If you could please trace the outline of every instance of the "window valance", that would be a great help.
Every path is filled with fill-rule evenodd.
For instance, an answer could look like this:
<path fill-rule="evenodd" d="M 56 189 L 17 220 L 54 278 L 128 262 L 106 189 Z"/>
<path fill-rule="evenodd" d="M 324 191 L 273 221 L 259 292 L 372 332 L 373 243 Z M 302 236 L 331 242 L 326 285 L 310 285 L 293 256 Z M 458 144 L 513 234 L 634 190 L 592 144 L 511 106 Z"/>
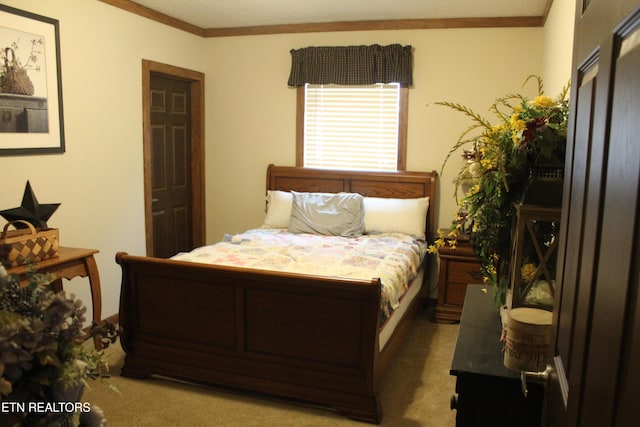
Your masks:
<path fill-rule="evenodd" d="M 393 44 L 386 46 L 375 45 L 365 46 L 344 46 L 310 47 L 291 50 L 292 63 L 288 86 L 302 86 L 307 83 L 316 84 L 365 85 L 380 83 L 399 83 L 404 87 L 412 86 L 412 47 Z"/>

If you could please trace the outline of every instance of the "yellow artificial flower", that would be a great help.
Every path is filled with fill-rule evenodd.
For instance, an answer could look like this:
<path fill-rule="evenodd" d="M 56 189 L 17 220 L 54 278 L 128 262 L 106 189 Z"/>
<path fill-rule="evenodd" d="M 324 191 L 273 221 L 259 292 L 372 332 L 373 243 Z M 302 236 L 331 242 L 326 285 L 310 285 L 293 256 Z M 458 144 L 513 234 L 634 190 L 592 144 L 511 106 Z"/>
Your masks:
<path fill-rule="evenodd" d="M 480 187 L 479 184 L 474 184 L 469 190 L 467 193 L 467 197 L 471 196 L 479 192 L 480 191 Z"/>
<path fill-rule="evenodd" d="M 520 118 L 518 113 L 514 113 L 510 118 L 510 122 L 512 133 L 512 139 L 513 143 L 517 145 L 519 143 L 523 133 L 526 128 L 526 122 Z"/>
<path fill-rule="evenodd" d="M 531 263 L 525 263 L 521 268 L 521 275 L 522 279 L 526 282 L 529 282 L 534 276 L 536 272 L 537 268 L 535 264 Z"/>
<path fill-rule="evenodd" d="M 500 259 L 500 257 L 498 253 L 493 252 L 489 257 L 490 263 L 495 266 L 496 265 L 497 265 Z"/>
<path fill-rule="evenodd" d="M 502 133 L 507 130 L 507 126 L 503 123 L 496 125 L 494 125 L 488 132 L 488 134 L 489 136 L 498 135 Z"/>
<path fill-rule="evenodd" d="M 497 160 L 493 158 L 482 158 L 480 161 L 481 166 L 486 170 L 488 170 L 493 169 L 497 167 Z"/>
<path fill-rule="evenodd" d="M 526 127 L 526 123 L 521 119 L 519 113 L 515 113 L 510 116 L 510 120 L 509 121 L 511 129 L 515 129 L 518 130 L 523 129 Z"/>
<path fill-rule="evenodd" d="M 445 245 L 444 234 L 443 230 L 438 228 L 437 233 L 439 237 L 439 238 L 435 240 L 433 244 L 429 245 L 427 248 L 427 253 L 430 254 L 435 254 L 437 253 L 439 248 Z"/>
<path fill-rule="evenodd" d="M 534 100 L 530 101 L 530 105 L 539 107 L 544 108 L 549 108 L 554 106 L 555 102 L 549 97 L 545 95 L 538 95 Z"/>

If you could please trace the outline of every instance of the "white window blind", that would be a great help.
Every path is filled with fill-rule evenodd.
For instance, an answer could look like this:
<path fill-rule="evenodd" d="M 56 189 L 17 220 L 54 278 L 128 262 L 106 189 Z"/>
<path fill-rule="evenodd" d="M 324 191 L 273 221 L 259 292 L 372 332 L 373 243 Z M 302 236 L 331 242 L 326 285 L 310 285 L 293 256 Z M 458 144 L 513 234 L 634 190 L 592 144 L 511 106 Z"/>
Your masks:
<path fill-rule="evenodd" d="M 333 169 L 382 170 L 397 171 L 400 103 L 400 87 L 398 83 L 361 86 L 318 85 L 305 84 L 304 141 L 304 166 Z"/>

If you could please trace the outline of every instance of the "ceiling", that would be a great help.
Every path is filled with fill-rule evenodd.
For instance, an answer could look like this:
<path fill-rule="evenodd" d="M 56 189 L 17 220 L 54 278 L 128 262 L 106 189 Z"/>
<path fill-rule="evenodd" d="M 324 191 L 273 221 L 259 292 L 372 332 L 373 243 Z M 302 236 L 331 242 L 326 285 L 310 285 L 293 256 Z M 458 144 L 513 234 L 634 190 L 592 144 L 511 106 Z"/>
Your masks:
<path fill-rule="evenodd" d="M 134 0 L 101 0 L 134 12 L 139 4 L 148 12 L 146 16 L 154 19 L 153 12 L 183 22 L 204 30 L 212 29 L 254 27 L 370 21 L 425 20 L 439 20 L 469 18 L 495 18 L 512 17 L 545 18 L 552 0 Z"/>

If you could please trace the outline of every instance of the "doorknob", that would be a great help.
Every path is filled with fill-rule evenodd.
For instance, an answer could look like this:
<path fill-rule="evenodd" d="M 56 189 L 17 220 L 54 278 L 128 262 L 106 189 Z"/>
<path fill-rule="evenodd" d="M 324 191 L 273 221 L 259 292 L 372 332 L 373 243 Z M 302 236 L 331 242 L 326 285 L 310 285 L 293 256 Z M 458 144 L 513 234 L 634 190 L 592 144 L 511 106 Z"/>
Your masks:
<path fill-rule="evenodd" d="M 545 370 L 540 372 L 522 371 L 520 375 L 521 383 L 521 388 L 524 396 L 527 397 L 528 393 L 527 381 L 535 383 L 542 384 L 545 386 L 548 384 L 550 373 L 552 369 L 551 365 L 547 365 Z"/>
<path fill-rule="evenodd" d="M 152 198 L 152 203 L 155 203 L 159 201 L 159 199 L 157 198 Z"/>

